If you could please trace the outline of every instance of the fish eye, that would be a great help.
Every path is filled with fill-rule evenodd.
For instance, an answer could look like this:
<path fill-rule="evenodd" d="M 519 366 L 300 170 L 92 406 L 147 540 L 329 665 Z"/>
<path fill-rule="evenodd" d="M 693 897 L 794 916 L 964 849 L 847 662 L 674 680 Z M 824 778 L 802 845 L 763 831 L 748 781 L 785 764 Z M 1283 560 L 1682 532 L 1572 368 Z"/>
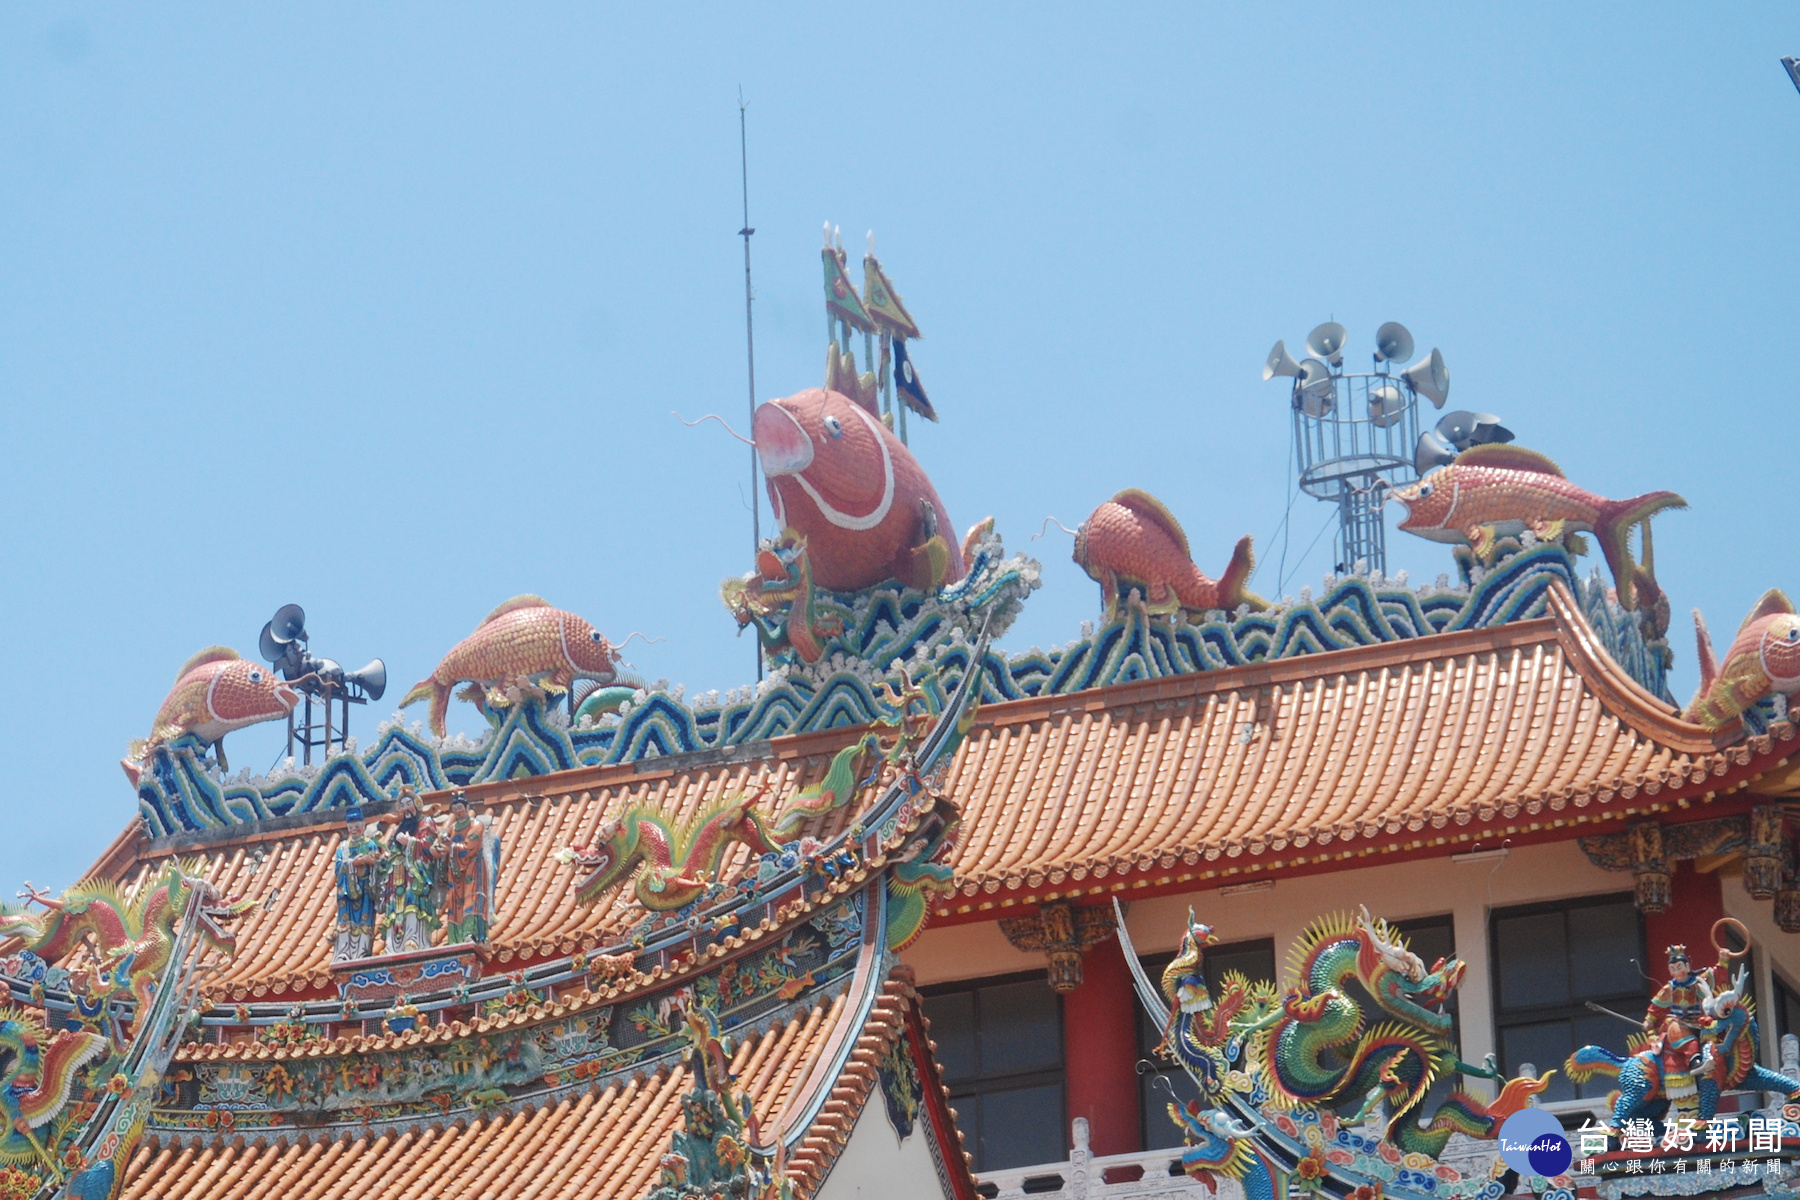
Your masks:
<path fill-rule="evenodd" d="M 1791 643 L 1800 641 L 1800 627 L 1791 627 L 1786 634 L 1786 640 Z"/>
<path fill-rule="evenodd" d="M 605 639 L 601 632 L 597 630 L 591 630 L 590 635 L 591 641 L 595 643 L 602 643 Z"/>
<path fill-rule="evenodd" d="M 841 422 L 835 415 L 828 415 L 824 417 L 823 423 L 828 433 L 834 438 L 841 438 L 843 434 L 843 427 Z"/>
<path fill-rule="evenodd" d="M 1429 483 L 1420 483 L 1417 495 L 1422 499 L 1427 497 L 1433 492 L 1433 485 Z"/>
<path fill-rule="evenodd" d="M 252 668 L 248 674 L 248 679 L 251 684 L 260 684 L 264 678 L 264 674 L 260 669 Z"/>

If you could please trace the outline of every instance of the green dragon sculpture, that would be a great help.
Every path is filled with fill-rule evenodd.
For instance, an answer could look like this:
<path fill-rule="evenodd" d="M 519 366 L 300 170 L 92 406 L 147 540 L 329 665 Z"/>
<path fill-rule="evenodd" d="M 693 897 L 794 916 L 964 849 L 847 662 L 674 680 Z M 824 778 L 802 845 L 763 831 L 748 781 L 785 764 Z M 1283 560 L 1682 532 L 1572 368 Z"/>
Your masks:
<path fill-rule="evenodd" d="M 172 863 L 131 898 L 110 881 L 89 878 L 56 897 L 27 885 L 28 901 L 44 906 L 41 915 L 18 907 L 0 905 L 0 937 L 19 937 L 27 950 L 54 965 L 85 946 L 90 956 L 72 978 L 89 1003 L 99 1008 L 128 996 L 136 1002 L 139 1016 L 148 1008 L 156 983 L 165 972 L 178 935 L 176 928 L 196 888 L 201 896 L 197 928 L 205 945 L 228 957 L 235 952 L 236 939 L 228 924 L 255 905 L 252 901 L 227 901 L 209 881 Z"/>
<path fill-rule="evenodd" d="M 773 826 L 774 836 L 784 839 L 794 837 L 807 822 L 846 806 L 858 790 L 868 782 L 863 773 L 870 756 L 880 756 L 880 742 L 876 733 L 869 733 L 836 753 L 824 778 L 810 787 L 803 789 L 792 798 Z"/>
<path fill-rule="evenodd" d="M 1492 1062 L 1477 1068 L 1459 1060 L 1453 1040 L 1453 1016 L 1444 1008 L 1464 974 L 1465 964 L 1459 959 L 1440 960 L 1428 969 L 1391 926 L 1370 917 L 1365 907 L 1358 918 L 1339 913 L 1314 923 L 1291 948 L 1289 969 L 1297 984 L 1269 1014 L 1231 1031 L 1245 1040 L 1247 1057 L 1279 1107 L 1339 1107 L 1358 1104 L 1351 1121 L 1361 1121 L 1384 1099 L 1391 1110 L 1386 1136 L 1399 1150 L 1437 1157 L 1455 1131 L 1477 1138 L 1493 1138 L 1501 1122 L 1548 1085 L 1548 1077 L 1505 1080 L 1498 1098 L 1489 1105 L 1460 1090 L 1449 1095 L 1421 1125 L 1429 1091 L 1438 1080 L 1453 1073 L 1500 1080 Z M 1358 984 L 1387 1019 L 1370 1025 L 1349 987 Z"/>
<path fill-rule="evenodd" d="M 779 851 L 755 805 L 765 792 L 760 791 L 727 799 L 678 824 L 648 805 L 636 804 L 601 824 L 591 844 L 557 850 L 557 860 L 584 872 L 576 885 L 578 902 L 588 905 L 635 873 L 634 899 L 653 912 L 679 910 L 702 896 L 716 879 L 723 856 L 733 842 L 742 842 L 754 855 Z"/>

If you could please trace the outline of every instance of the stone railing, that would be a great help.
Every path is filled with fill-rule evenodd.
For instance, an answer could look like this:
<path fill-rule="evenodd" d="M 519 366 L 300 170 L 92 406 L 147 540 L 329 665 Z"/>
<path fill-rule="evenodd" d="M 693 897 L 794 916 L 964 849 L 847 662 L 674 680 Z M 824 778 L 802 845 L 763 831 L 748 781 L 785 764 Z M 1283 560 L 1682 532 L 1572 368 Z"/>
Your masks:
<path fill-rule="evenodd" d="M 1188 1200 L 1212 1195 L 1202 1184 L 1181 1173 L 1179 1148 L 1096 1157 L 1089 1150 L 1089 1127 L 1086 1118 L 1076 1118 L 1072 1125 L 1072 1149 L 1069 1161 L 984 1173 L 978 1176 L 978 1192 L 991 1200 L 1006 1200 L 1029 1196 L 1052 1200 L 1108 1200 L 1115 1197 L 1129 1197 L 1133 1200 Z M 1243 1192 L 1236 1182 L 1219 1176 L 1216 1200 L 1243 1200 Z"/>

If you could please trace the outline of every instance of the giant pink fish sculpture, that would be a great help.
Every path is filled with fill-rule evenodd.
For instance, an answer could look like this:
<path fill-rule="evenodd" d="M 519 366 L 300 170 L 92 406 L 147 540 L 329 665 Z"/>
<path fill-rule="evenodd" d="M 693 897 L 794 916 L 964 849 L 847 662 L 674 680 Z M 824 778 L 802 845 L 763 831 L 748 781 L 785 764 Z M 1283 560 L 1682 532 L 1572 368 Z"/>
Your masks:
<path fill-rule="evenodd" d="M 529 686 L 564 692 L 579 678 L 588 678 L 604 684 L 615 681 L 620 650 L 583 618 L 555 608 L 536 595 L 521 595 L 495 608 L 471 635 L 451 649 L 431 675 L 414 686 L 401 703 L 402 708 L 430 697 L 430 727 L 439 737 L 444 736 L 448 702 L 457 683 L 472 682 L 490 689 Z M 504 703 L 504 696 L 490 698 Z"/>
<path fill-rule="evenodd" d="M 1625 500 L 1610 500 L 1572 484 L 1550 458 L 1514 445 L 1491 444 L 1472 447 L 1417 482 L 1391 491 L 1390 496 L 1409 510 L 1399 528 L 1436 542 L 1467 543 L 1484 562 L 1491 560 L 1498 539 L 1529 531 L 1543 540 L 1559 540 L 1573 533 L 1593 532 L 1613 573 L 1621 607 L 1634 609 L 1634 585 L 1654 586 L 1654 581 L 1630 559 L 1629 531 L 1661 510 L 1687 507 L 1684 498 L 1670 491 L 1656 491 Z"/>
<path fill-rule="evenodd" d="M 1243 603 L 1260 610 L 1265 603 L 1244 589 L 1254 564 L 1250 537 L 1241 537 L 1223 574 L 1216 581 L 1206 576 L 1193 562 L 1184 530 L 1164 505 L 1145 491 L 1127 488 L 1099 506 L 1076 532 L 1072 559 L 1101 586 L 1103 602 L 1109 615 L 1115 612 L 1121 593 L 1137 589 L 1148 612 L 1233 610 Z"/>
<path fill-rule="evenodd" d="M 269 668 L 244 659 L 228 647 L 211 646 L 193 655 L 179 670 L 176 682 L 158 710 L 149 739 L 134 742 L 121 766 L 135 787 L 150 751 L 188 733 L 214 746 L 222 768 L 226 765 L 221 741 L 226 733 L 258 723 L 287 717 L 298 702 L 298 692 Z"/>
<path fill-rule="evenodd" d="M 894 580 L 924 592 L 961 579 L 966 572 L 965 551 L 980 526 L 958 545 L 945 506 L 915 456 L 877 417 L 842 393 L 816 388 L 758 406 L 753 417 L 753 438 L 778 522 L 803 536 L 814 584 L 830 591 L 856 591 Z"/>
<path fill-rule="evenodd" d="M 1800 617 L 1783 591 L 1770 589 L 1746 617 L 1720 664 L 1700 611 L 1694 610 L 1701 684 L 1682 717 L 1712 730 L 1723 728 L 1767 695 L 1777 693 L 1790 696 L 1800 691 Z"/>

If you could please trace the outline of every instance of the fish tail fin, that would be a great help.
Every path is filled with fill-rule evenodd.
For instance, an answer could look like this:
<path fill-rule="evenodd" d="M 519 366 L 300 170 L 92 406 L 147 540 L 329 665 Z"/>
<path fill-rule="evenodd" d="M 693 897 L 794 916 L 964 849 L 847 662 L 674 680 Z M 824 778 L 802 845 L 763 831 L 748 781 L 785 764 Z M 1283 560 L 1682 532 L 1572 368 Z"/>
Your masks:
<path fill-rule="evenodd" d="M 431 700 L 429 719 L 430 727 L 439 738 L 445 735 L 445 722 L 450 694 L 450 688 L 437 682 L 434 676 L 415 685 L 401 701 L 400 707 L 404 708 L 427 698 Z"/>
<path fill-rule="evenodd" d="M 932 536 L 922 544 L 903 552 L 905 558 L 903 570 L 897 573 L 908 586 L 920 591 L 933 591 L 944 583 L 949 575 L 952 561 L 952 548 L 942 534 Z"/>
<path fill-rule="evenodd" d="M 1238 540 L 1231 559 L 1216 585 L 1221 608 L 1228 612 L 1233 611 L 1246 603 L 1252 610 L 1260 610 L 1266 607 L 1266 601 L 1244 589 L 1254 569 L 1255 562 L 1251 537 L 1247 535 Z"/>
<path fill-rule="evenodd" d="M 1703 695 L 1712 685 L 1719 673 L 1716 653 L 1701 611 L 1695 607 L 1693 614 L 1695 624 L 1697 659 L 1700 675 L 1699 689 Z"/>
<path fill-rule="evenodd" d="M 429 726 L 439 738 L 446 736 L 446 719 L 448 706 L 451 696 L 451 688 L 442 686 L 433 692 L 429 715 Z"/>
<path fill-rule="evenodd" d="M 1647 523 L 1651 516 L 1667 509 L 1687 507 L 1685 499 L 1671 491 L 1656 491 L 1626 500 L 1605 502 L 1595 529 L 1603 554 L 1614 577 L 1620 605 L 1627 610 L 1634 610 L 1633 586 L 1639 572 L 1630 557 L 1629 541 L 1631 529 L 1640 523 Z"/>

